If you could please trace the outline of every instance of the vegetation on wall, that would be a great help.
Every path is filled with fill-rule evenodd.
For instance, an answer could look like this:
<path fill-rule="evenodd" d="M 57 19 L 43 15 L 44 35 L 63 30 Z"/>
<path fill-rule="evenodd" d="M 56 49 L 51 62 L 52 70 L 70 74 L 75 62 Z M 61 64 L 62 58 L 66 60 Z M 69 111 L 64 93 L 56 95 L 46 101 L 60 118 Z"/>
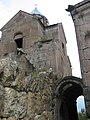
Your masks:
<path fill-rule="evenodd" d="M 87 120 L 87 116 L 85 110 L 83 109 L 81 109 L 81 112 L 78 112 L 78 120 Z"/>

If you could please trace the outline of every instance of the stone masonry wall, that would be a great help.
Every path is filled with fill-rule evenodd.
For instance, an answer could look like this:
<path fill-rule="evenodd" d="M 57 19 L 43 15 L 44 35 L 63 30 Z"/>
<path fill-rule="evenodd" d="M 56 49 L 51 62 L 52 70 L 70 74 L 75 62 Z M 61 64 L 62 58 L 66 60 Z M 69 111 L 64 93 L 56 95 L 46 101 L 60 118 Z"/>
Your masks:
<path fill-rule="evenodd" d="M 6 56 L 10 53 L 18 54 L 18 48 L 21 48 L 23 53 L 27 54 L 28 58 L 29 61 L 33 64 L 35 68 L 40 69 L 45 68 L 43 69 L 47 69 L 52 68 L 54 72 L 58 73 L 59 74 L 64 77 L 72 75 L 71 65 L 69 59 L 68 55 L 67 57 L 66 43 L 66 39 L 64 33 L 62 24 L 60 23 L 52 25 L 45 26 L 40 23 L 42 22 L 39 21 L 37 16 L 29 14 L 23 11 L 19 11 L 6 25 L 1 28 L 2 34 L 1 40 L 0 43 L 0 58 L 4 57 L 2 56 Z"/>
<path fill-rule="evenodd" d="M 20 11 L 12 18 L 14 19 L 12 19 L 1 29 L 2 33 L 1 41 L 0 42 L 1 46 L 0 55 L 4 55 L 12 52 L 16 52 L 16 47 L 17 49 L 16 45 L 14 37 L 15 37 L 15 34 L 20 33 L 22 33 L 23 37 L 23 48 L 24 50 L 29 52 L 30 50 L 30 46 L 35 42 L 39 40 L 43 35 L 43 28 L 40 24 L 38 20 L 31 15 L 27 13 Z"/>
<path fill-rule="evenodd" d="M 55 83 L 55 78 L 53 75 L 51 70 L 43 71 L 36 71 L 34 67 L 27 61 L 24 55 L 21 55 L 17 57 L 14 56 L 16 55 L 9 55 L 9 56 L 2 59 L 0 59 L 0 120 L 54 120 L 54 105 L 55 107 L 54 98 L 54 92 L 57 81 Z"/>
<path fill-rule="evenodd" d="M 82 1 L 82 2 L 75 5 L 74 8 L 74 9 L 71 13 L 74 23 L 76 32 L 77 40 L 79 55 L 81 67 L 82 76 L 84 85 L 85 86 L 83 90 L 84 91 L 84 95 L 86 103 L 86 107 L 88 118 L 90 118 L 90 0 L 84 0 L 86 1 Z"/>

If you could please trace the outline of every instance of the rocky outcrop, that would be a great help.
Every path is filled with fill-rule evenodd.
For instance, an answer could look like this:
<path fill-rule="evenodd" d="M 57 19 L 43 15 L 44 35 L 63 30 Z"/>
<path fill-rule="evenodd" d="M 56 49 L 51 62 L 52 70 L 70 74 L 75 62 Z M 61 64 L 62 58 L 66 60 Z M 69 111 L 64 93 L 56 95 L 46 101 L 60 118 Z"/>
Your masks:
<path fill-rule="evenodd" d="M 51 69 L 46 71 L 42 70 L 43 71 L 36 71 L 27 60 L 24 55 L 21 55 L 17 57 L 13 56 L 9 57 L 11 56 L 1 59 L 0 60 L 0 114 L 1 120 L 41 120 L 53 120 L 54 106 L 54 94 L 53 89 L 55 84 L 53 77 Z"/>

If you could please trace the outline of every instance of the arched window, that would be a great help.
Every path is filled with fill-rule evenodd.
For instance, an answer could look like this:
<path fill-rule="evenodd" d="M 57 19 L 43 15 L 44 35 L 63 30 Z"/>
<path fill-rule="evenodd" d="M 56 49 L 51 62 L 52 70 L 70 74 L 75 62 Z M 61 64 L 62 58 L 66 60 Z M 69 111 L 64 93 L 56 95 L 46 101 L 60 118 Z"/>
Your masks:
<path fill-rule="evenodd" d="M 17 55 L 20 51 L 18 50 L 23 49 L 23 34 L 21 33 L 17 33 L 14 37 L 15 43 L 16 43 L 17 51 Z"/>

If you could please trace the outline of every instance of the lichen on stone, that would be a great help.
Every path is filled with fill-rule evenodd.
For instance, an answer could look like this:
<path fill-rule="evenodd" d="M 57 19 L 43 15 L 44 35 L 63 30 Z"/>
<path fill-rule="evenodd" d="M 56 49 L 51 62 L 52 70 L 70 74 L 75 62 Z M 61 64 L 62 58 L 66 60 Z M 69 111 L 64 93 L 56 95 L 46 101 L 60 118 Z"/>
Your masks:
<path fill-rule="evenodd" d="M 54 88 L 56 84 L 55 81 L 55 77 L 53 76 L 52 69 L 48 70 L 42 69 L 38 70 L 32 69 L 34 70 L 30 70 L 29 66 L 26 69 L 26 60 L 25 62 L 21 62 L 25 59 L 21 58 L 20 62 L 17 58 L 13 60 L 14 59 L 10 58 L 6 57 L 8 58 L 2 59 L 0 60 L 0 64 L 3 69 L 2 73 L 3 72 L 1 79 L 1 83 L 2 87 L 0 87 L 1 88 L 3 88 L 1 93 L 0 91 L 0 94 L 1 102 L 0 106 L 2 106 L 2 108 L 0 112 L 0 116 L 4 119 L 9 120 L 27 119 L 27 120 L 31 119 L 32 120 L 45 120 L 47 119 L 52 120 L 53 113 L 54 107 L 54 100 L 53 96 Z M 28 74 L 24 73 L 28 70 Z M 27 64 L 29 65 L 31 64 Z"/>

